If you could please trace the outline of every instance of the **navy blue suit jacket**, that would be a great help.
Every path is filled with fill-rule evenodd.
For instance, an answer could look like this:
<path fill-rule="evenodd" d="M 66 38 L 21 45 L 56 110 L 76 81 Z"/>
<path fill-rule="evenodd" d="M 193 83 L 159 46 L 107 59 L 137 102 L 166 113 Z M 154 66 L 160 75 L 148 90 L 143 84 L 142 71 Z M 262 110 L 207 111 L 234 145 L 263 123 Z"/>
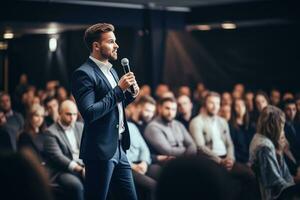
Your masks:
<path fill-rule="evenodd" d="M 109 82 L 103 73 L 95 63 L 89 58 L 84 64 L 74 71 L 72 78 L 72 92 L 76 101 L 79 110 L 84 120 L 84 128 L 81 142 L 80 153 L 80 157 L 84 160 L 109 160 L 114 154 L 117 148 L 119 137 L 119 114 L 117 106 L 117 103 L 122 102 L 123 105 L 125 130 L 122 134 L 122 146 L 125 151 L 130 147 L 130 140 L 124 108 L 126 106 L 134 100 L 131 93 L 127 92 L 124 93 L 119 86 L 112 88 Z M 117 83 L 119 80 L 116 71 L 112 69 L 111 71 Z"/>

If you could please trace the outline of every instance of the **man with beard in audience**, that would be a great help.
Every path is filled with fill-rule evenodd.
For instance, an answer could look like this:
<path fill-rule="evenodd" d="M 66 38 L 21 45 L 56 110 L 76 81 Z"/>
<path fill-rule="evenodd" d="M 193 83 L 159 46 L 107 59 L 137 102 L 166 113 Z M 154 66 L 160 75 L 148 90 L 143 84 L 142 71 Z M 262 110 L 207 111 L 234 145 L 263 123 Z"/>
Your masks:
<path fill-rule="evenodd" d="M 49 127 L 48 130 L 47 136 L 45 140 L 44 147 L 45 153 L 49 159 L 49 165 L 53 172 L 53 177 L 55 177 L 56 181 L 68 195 L 68 199 L 77 200 L 83 200 L 83 184 L 82 182 L 85 175 L 85 170 L 84 165 L 81 159 L 79 159 L 79 151 L 83 128 L 83 124 L 80 122 L 76 122 L 78 114 L 77 108 L 74 102 L 70 100 L 65 100 L 61 105 L 59 111 L 59 120 Z"/>
<path fill-rule="evenodd" d="M 53 123 L 57 122 L 57 121 L 59 117 L 59 111 L 58 113 L 59 105 L 58 101 L 55 97 L 51 96 L 49 97 L 47 97 L 44 102 L 45 107 L 48 113 L 48 114 L 45 118 L 45 122 L 47 126 L 48 127 L 52 125 Z"/>
<path fill-rule="evenodd" d="M 182 123 L 185 127 L 187 129 L 189 128 L 189 124 L 191 120 L 194 116 L 193 109 L 193 104 L 189 96 L 185 95 L 181 95 L 177 98 L 178 108 L 178 113 L 176 119 Z"/>
<path fill-rule="evenodd" d="M 144 135 L 144 131 L 147 125 L 153 118 L 155 114 L 156 108 L 156 101 L 150 96 L 144 96 L 140 98 L 136 104 L 137 109 L 138 111 L 136 119 L 133 119 L 133 121 L 138 128 L 141 134 Z"/>
<path fill-rule="evenodd" d="M 191 137 L 186 129 L 183 124 L 176 120 L 175 119 L 176 114 L 177 110 L 177 104 L 175 99 L 167 97 L 159 100 L 158 111 L 158 116 L 151 121 L 148 125 L 145 130 L 144 136 L 149 145 L 151 153 L 155 155 L 153 158 L 157 160 L 158 162 L 167 160 L 173 157 L 176 157 L 184 155 L 192 155 L 196 154 L 196 147 Z"/>
<path fill-rule="evenodd" d="M 255 177 L 253 173 L 249 167 L 243 164 L 235 162 L 234 152 L 234 148 L 232 140 L 230 135 L 229 128 L 227 121 L 219 116 L 218 115 L 220 109 L 221 101 L 221 97 L 219 93 L 213 92 L 209 92 L 205 98 L 204 103 L 203 111 L 190 122 L 190 132 L 197 146 L 198 152 L 201 155 L 203 155 L 214 161 L 228 170 L 233 177 L 234 177 L 244 185 L 247 185 L 247 189 L 252 192 L 247 198 L 251 199 L 255 199 L 258 194 Z M 241 198 L 245 198 L 245 196 L 241 196 Z M 242 192 L 241 195 L 245 195 Z"/>

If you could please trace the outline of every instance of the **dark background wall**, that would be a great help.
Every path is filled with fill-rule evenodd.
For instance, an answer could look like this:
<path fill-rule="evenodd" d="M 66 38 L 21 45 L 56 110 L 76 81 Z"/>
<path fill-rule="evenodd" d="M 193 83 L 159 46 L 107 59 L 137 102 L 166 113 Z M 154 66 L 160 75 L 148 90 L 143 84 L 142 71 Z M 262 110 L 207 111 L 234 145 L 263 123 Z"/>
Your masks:
<path fill-rule="evenodd" d="M 274 87 L 284 90 L 290 90 L 295 92 L 300 91 L 300 80 L 299 76 L 300 72 L 300 59 L 299 55 L 300 37 L 299 39 L 300 32 L 298 27 L 294 25 L 278 25 L 274 26 L 262 26 L 229 30 L 195 31 L 190 33 L 178 32 L 169 32 L 167 42 L 164 78 L 165 82 L 174 86 L 178 86 L 183 84 L 194 85 L 197 81 L 202 81 L 210 88 L 221 91 L 230 90 L 235 83 L 240 82 L 246 84 L 250 90 L 263 89 L 268 90 Z"/>
<path fill-rule="evenodd" d="M 277 1 L 256 1 L 258 2 L 223 5 L 203 6 L 192 8 L 191 12 L 174 12 L 163 10 L 156 10 L 146 7 L 140 10 L 132 9 L 100 7 L 77 5 L 35 2 L 7 3 L 3 5 L 3 10 L 0 14 L 0 19 L 7 22 L 30 23 L 43 23 L 52 22 L 73 24 L 77 23 L 89 25 L 98 22 L 110 22 L 116 25 L 117 42 L 120 46 L 119 53 L 119 60 L 113 63 L 120 75 L 123 73 L 120 67 L 120 58 L 127 57 L 130 61 L 132 70 L 135 72 L 140 84 L 149 84 L 154 87 L 161 82 L 169 83 L 174 88 L 181 85 L 188 85 L 192 87 L 199 81 L 204 82 L 209 88 L 220 91 L 231 90 L 234 83 L 240 82 L 245 84 L 250 89 L 269 89 L 273 87 L 277 87 L 283 90 L 299 91 L 300 79 L 298 78 L 300 61 L 298 48 L 300 44 L 299 29 L 299 13 L 294 5 L 288 1 L 281 2 Z M 13 92 L 21 73 L 28 73 L 30 82 L 42 88 L 48 80 L 58 79 L 65 86 L 69 89 L 69 82 L 72 71 L 83 63 L 89 54 L 83 43 L 83 30 L 77 31 L 65 31 L 58 35 L 58 47 L 56 52 L 51 53 L 48 48 L 49 35 L 25 34 L 8 42 L 9 46 L 8 50 L 0 53 L 0 68 L 2 73 L 4 56 L 8 54 L 9 64 L 9 91 Z M 252 22 L 251 26 L 239 26 L 234 30 L 213 29 L 209 31 L 185 31 L 185 26 L 193 24 L 219 24 L 225 21 Z M 277 23 L 262 23 L 265 19 Z"/>

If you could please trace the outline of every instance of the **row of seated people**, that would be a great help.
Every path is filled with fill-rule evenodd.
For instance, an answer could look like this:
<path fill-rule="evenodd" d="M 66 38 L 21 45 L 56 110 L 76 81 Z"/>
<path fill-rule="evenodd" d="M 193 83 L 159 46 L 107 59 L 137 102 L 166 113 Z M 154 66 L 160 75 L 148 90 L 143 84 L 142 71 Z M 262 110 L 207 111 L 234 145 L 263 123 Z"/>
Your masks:
<path fill-rule="evenodd" d="M 177 108 L 177 102 L 172 98 L 163 98 L 158 104 L 158 111 L 157 115 L 146 128 L 145 123 L 141 123 L 132 113 L 129 108 L 128 114 L 139 127 L 143 137 L 147 141 L 143 149 L 147 149 L 149 145 L 152 155 L 149 159 L 149 153 L 145 153 L 148 156 L 140 157 L 147 150 L 139 150 L 141 142 L 133 142 L 138 139 L 132 140 L 132 145 L 128 153 L 134 173 L 135 181 L 143 187 L 149 188 L 152 192 L 158 176 L 159 167 L 169 160 L 182 155 L 188 155 L 200 153 L 204 153 L 221 165 L 232 172 L 233 176 L 237 177 L 244 181 L 250 182 L 250 185 L 253 184 L 253 175 L 247 166 L 249 154 L 248 152 L 250 140 L 253 138 L 254 132 L 250 133 L 249 136 L 241 134 L 237 135 L 242 137 L 239 140 L 246 144 L 236 145 L 235 140 L 232 141 L 233 135 L 232 126 L 227 127 L 227 122 L 221 118 L 221 125 L 217 125 L 213 123 L 207 127 L 209 129 L 202 132 L 203 137 L 199 146 L 197 139 L 197 134 L 193 133 L 192 128 L 192 123 L 186 122 L 192 120 L 185 120 L 182 115 L 178 115 L 178 119 L 183 118 L 183 123 L 186 127 L 174 120 Z M 221 103 L 219 94 L 213 94 L 217 99 L 209 112 L 209 108 L 206 97 L 204 103 L 201 109 L 201 115 L 207 114 L 213 112 L 212 117 L 217 117 Z M 217 126 L 221 126 L 221 141 L 213 142 L 216 137 L 215 131 Z M 134 125 L 130 123 L 130 134 L 133 139 L 138 134 Z M 186 100 L 190 97 L 182 94 L 178 99 L 179 110 L 183 110 L 184 104 L 180 105 L 180 99 Z M 148 116 L 147 123 L 151 120 L 155 112 L 155 101 L 152 110 L 152 115 Z M 244 154 L 243 161 L 237 158 L 238 153 Z M 84 168 L 78 167 L 79 174 L 84 174 Z M 191 115 L 190 119 L 196 120 L 198 116 Z M 144 102 L 141 98 L 138 102 Z M 54 117 L 52 121 L 58 121 Z M 241 99 L 236 99 L 241 101 L 240 104 L 243 104 Z M 239 163 L 246 164 L 241 166 Z M 240 151 L 245 149 L 246 152 Z M 198 125 L 198 122 L 193 123 Z M 244 124 L 237 123 L 243 126 Z M 240 162 L 235 162 L 236 159 Z M 133 112 L 136 114 L 140 112 Z M 221 145 L 222 142 L 226 144 Z M 217 148 L 216 153 L 215 148 Z M 51 111 L 49 110 L 50 115 Z"/>
<path fill-rule="evenodd" d="M 157 107 L 158 109 L 157 116 L 151 120 L 155 112 L 155 101 L 149 97 L 143 97 L 134 105 L 130 108 L 129 115 L 139 128 L 151 151 L 152 155 L 153 161 L 165 161 L 183 155 L 195 154 L 195 150 L 199 154 L 204 154 L 231 172 L 239 181 L 248 183 L 246 189 L 252 188 L 254 192 L 247 192 L 243 198 L 248 198 L 253 199 L 257 198 L 255 191 L 255 176 L 250 168 L 249 149 L 250 143 L 256 131 L 256 121 L 250 121 L 250 117 L 247 111 L 244 99 L 237 99 L 234 101 L 232 119 L 228 122 L 224 119 L 218 116 L 221 103 L 221 96 L 217 93 L 209 92 L 204 100 L 204 103 L 199 114 L 193 117 L 191 113 L 192 109 L 191 102 L 188 96 L 184 95 L 178 96 L 177 101 L 172 97 L 167 97 L 160 100 Z M 295 181 L 299 181 L 299 159 L 290 151 L 290 147 L 300 147 L 296 131 L 290 143 L 298 144 L 294 146 L 290 145 L 285 152 L 284 157 L 289 163 L 289 171 L 295 176 Z M 177 116 L 181 121 L 185 113 L 190 117 L 189 121 L 185 120 L 181 123 L 175 119 L 177 107 L 178 102 L 182 115 Z M 288 111 L 291 100 L 285 101 L 286 120 L 285 126 L 289 122 Z M 261 105 L 261 111 L 268 106 L 267 102 L 266 105 Z M 296 153 L 300 149 L 293 148 Z M 186 129 L 183 124 L 187 124 Z M 261 96 L 261 93 L 256 94 Z"/>
<path fill-rule="evenodd" d="M 1 128 L 0 139 L 1 149 L 13 151 L 20 151 L 25 148 L 30 148 L 36 154 L 39 159 L 41 164 L 47 169 L 50 180 L 50 184 L 57 194 L 58 199 L 83 199 L 83 184 L 85 173 L 84 165 L 81 159 L 79 159 L 80 144 L 83 130 L 83 123 L 77 120 L 79 114 L 75 103 L 70 100 L 65 100 L 59 105 L 58 100 L 53 97 L 46 98 L 44 103 L 49 115 L 45 116 L 45 109 L 42 105 L 34 103 L 30 107 L 27 112 L 25 123 L 22 117 L 19 113 L 13 111 L 11 106 L 10 97 L 7 93 L 1 93 L 1 111 Z M 132 145 L 128 153 L 128 157 L 132 167 L 135 180 L 140 183 L 139 192 L 140 196 L 145 199 L 154 199 L 154 191 L 160 168 L 158 165 L 149 165 L 151 161 L 150 153 L 145 143 L 143 147 L 141 144 L 144 140 L 135 135 L 135 129 L 134 124 L 129 124 L 130 130 L 132 137 Z M 16 117 L 20 120 L 18 126 L 15 126 L 10 119 Z M 143 175 L 147 172 L 153 178 L 148 178 Z M 19 130 L 11 130 L 11 127 L 19 127 Z M 12 113 L 7 119 L 6 113 Z M 140 147 L 144 148 L 141 151 Z M 145 162 L 140 162 L 141 159 Z M 9 111 L 4 113 L 3 111 Z"/>

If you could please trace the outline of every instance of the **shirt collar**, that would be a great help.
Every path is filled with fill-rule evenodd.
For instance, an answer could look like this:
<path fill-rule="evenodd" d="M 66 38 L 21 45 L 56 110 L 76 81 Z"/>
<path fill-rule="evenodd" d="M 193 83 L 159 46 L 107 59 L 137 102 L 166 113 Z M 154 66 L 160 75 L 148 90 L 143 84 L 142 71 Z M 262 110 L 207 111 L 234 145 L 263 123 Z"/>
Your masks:
<path fill-rule="evenodd" d="M 6 117 L 10 117 L 13 116 L 14 112 L 13 114 L 13 110 L 11 110 L 5 114 Z"/>
<path fill-rule="evenodd" d="M 61 121 L 59 120 L 58 119 L 58 124 L 61 126 L 64 131 L 72 130 L 73 129 L 73 125 L 67 126 L 63 125 Z"/>
<path fill-rule="evenodd" d="M 106 64 L 95 58 L 91 56 L 89 56 L 90 59 L 95 62 L 95 63 L 101 70 L 105 70 L 109 72 L 111 70 L 112 66 L 112 64 L 110 63 Z"/>

